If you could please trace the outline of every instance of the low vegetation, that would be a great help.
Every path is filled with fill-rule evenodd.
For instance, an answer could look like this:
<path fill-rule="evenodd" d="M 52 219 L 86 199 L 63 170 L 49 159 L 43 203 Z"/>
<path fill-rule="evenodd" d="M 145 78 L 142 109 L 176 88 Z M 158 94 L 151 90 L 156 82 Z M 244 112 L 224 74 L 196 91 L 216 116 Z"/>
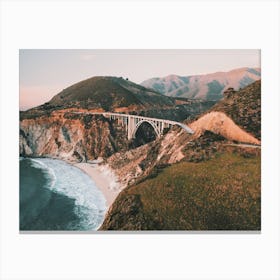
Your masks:
<path fill-rule="evenodd" d="M 234 91 L 233 89 L 228 89 L 224 94 L 225 98 L 211 108 L 210 111 L 216 111 L 223 112 L 232 119 L 235 123 L 241 127 L 246 131 L 250 133 L 259 139 L 261 139 L 261 81 L 259 80 L 242 89 L 238 91 Z"/>
<path fill-rule="evenodd" d="M 250 157 L 230 152 L 224 152 L 221 154 L 217 154 L 216 158 L 198 163 L 188 162 L 181 162 L 165 168 L 155 177 L 128 188 L 119 195 L 102 226 L 101 230 L 226 230 L 261 230 L 261 202 L 260 155 Z"/>

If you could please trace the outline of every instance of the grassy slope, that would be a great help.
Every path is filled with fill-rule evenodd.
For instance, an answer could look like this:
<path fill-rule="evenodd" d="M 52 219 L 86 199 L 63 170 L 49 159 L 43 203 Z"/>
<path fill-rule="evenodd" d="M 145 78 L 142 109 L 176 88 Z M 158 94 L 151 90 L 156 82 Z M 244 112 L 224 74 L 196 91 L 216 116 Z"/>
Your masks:
<path fill-rule="evenodd" d="M 101 229 L 132 230 L 148 229 L 169 230 L 259 230 L 260 226 L 261 197 L 260 182 L 260 156 L 250 158 L 246 158 L 233 153 L 226 152 L 214 159 L 198 163 L 182 162 L 171 166 L 165 169 L 156 177 L 129 188 L 120 194 L 114 204 Z"/>

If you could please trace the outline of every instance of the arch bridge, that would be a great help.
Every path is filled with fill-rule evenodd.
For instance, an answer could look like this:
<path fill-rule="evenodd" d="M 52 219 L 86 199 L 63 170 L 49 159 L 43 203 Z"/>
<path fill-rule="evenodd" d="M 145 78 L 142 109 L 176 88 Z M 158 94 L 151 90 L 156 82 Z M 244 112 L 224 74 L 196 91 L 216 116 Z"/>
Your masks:
<path fill-rule="evenodd" d="M 141 116 L 125 114 L 106 112 L 102 113 L 97 113 L 102 115 L 105 117 L 115 120 L 117 120 L 119 124 L 125 126 L 127 134 L 127 136 L 129 140 L 135 138 L 136 133 L 141 124 L 145 122 L 150 124 L 153 128 L 157 136 L 158 137 L 162 136 L 165 128 L 169 128 L 176 125 L 182 128 L 188 133 L 192 134 L 194 133 L 192 129 L 186 125 L 182 123 L 174 121 L 163 119 L 152 118 Z"/>
<path fill-rule="evenodd" d="M 124 125 L 127 133 L 127 137 L 129 140 L 135 138 L 136 133 L 141 124 L 145 122 L 150 124 L 153 128 L 157 136 L 158 137 L 162 136 L 165 128 L 169 128 L 173 126 L 178 126 L 180 127 L 188 133 L 193 134 L 194 132 L 191 128 L 184 124 L 179 122 L 164 119 L 160 119 L 141 116 L 117 113 L 107 112 L 93 112 L 85 113 L 77 112 L 73 112 L 71 113 L 78 114 L 85 114 L 98 115 L 102 115 L 107 118 L 118 121 L 118 124 Z"/>

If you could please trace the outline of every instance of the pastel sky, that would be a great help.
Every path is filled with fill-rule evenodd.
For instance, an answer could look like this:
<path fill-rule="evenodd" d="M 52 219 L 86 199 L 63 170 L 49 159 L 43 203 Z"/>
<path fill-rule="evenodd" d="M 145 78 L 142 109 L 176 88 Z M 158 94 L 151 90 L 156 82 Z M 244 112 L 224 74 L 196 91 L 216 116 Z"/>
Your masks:
<path fill-rule="evenodd" d="M 20 79 L 20 110 L 25 110 L 44 103 L 48 101 L 63 89 L 79 81 L 95 76 L 115 76 L 129 78 L 132 82 L 140 83 L 145 80 L 154 77 L 162 77 L 172 74 L 184 76 L 211 73 L 219 71 L 228 71 L 236 68 L 247 67 L 260 67 L 260 50 L 148 50 L 40 50 L 29 50 L 20 50 L 19 55 Z"/>

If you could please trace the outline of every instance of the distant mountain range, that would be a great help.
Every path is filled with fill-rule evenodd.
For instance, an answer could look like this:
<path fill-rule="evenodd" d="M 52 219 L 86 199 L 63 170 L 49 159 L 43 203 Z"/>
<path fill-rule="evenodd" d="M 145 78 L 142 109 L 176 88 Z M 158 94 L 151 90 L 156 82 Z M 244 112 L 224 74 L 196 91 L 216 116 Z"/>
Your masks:
<path fill-rule="evenodd" d="M 231 70 L 227 72 L 219 72 L 202 75 L 185 76 L 171 75 L 161 78 L 154 78 L 143 81 L 141 85 L 159 92 L 164 95 L 174 97 L 182 97 L 195 99 L 214 100 L 218 100 L 222 98 L 225 90 L 231 87 L 237 90 L 241 89 L 250 84 L 261 79 L 261 68 L 246 68 L 248 67 Z"/>

